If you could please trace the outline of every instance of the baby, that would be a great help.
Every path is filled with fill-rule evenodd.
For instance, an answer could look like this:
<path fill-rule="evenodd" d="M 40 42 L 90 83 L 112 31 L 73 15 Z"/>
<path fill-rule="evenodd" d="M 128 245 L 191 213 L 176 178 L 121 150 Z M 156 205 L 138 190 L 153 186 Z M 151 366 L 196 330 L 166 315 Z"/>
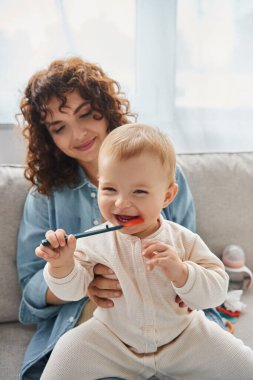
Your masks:
<path fill-rule="evenodd" d="M 132 379 L 146 379 L 153 375 L 160 379 L 231 379 L 253 379 L 253 351 L 232 335 L 204 316 L 202 309 L 218 306 L 225 300 L 228 284 L 228 277 L 221 262 L 208 248 L 198 235 L 175 223 L 163 219 L 161 212 L 176 196 L 178 187 L 175 181 L 176 154 L 172 143 L 168 137 L 157 129 L 146 125 L 130 124 L 115 129 L 105 138 L 99 153 L 99 175 L 98 204 L 106 225 L 126 224 L 131 226 L 103 234 L 77 239 L 72 234 L 66 239 L 65 230 L 47 231 L 46 238 L 50 241 L 51 247 L 38 246 L 36 254 L 47 261 L 43 274 L 50 289 L 58 298 L 68 301 L 78 300 L 86 295 L 87 288 L 93 277 L 93 267 L 98 263 L 104 264 L 112 269 L 122 288 L 123 296 L 114 300 L 115 307 L 110 309 L 97 308 L 92 318 L 64 335 L 58 342 L 42 375 L 41 380 L 88 380 L 109 377 Z M 193 310 L 190 314 L 185 308 L 178 308 L 174 301 L 176 294 Z"/>

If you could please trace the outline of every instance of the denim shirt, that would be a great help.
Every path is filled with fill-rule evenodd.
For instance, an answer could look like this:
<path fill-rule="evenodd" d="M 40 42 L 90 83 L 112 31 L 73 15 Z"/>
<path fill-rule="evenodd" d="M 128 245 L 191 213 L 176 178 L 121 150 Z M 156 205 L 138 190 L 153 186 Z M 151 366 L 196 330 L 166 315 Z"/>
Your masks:
<path fill-rule="evenodd" d="M 43 277 L 43 269 L 46 262 L 35 255 L 34 251 L 44 237 L 46 231 L 50 229 L 55 230 L 62 227 L 68 234 L 81 232 L 101 223 L 101 216 L 97 202 L 97 188 L 90 182 L 80 167 L 81 184 L 71 189 L 66 187 L 53 193 L 49 196 L 42 195 L 31 189 L 27 196 L 18 235 L 17 256 L 17 264 L 20 284 L 23 291 L 19 313 L 19 319 L 24 324 L 36 324 L 37 328 L 27 348 L 20 374 L 21 378 L 25 378 L 24 374 L 29 368 L 40 361 L 51 351 L 58 340 L 65 332 L 74 327 L 88 298 L 84 296 L 82 300 L 61 305 L 47 305 L 46 300 L 47 286 Z M 191 193 L 181 168 L 177 166 L 176 178 L 179 188 L 178 194 L 174 200 L 163 212 L 164 217 L 195 231 L 195 210 Z"/>

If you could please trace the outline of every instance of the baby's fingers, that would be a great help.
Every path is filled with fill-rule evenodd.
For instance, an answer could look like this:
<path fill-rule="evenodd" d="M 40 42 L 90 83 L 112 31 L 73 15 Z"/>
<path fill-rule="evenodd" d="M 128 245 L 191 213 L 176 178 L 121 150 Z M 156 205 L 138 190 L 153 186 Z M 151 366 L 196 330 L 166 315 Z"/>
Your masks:
<path fill-rule="evenodd" d="M 67 241 L 68 247 L 69 248 L 73 251 L 75 250 L 76 246 L 76 240 L 75 236 L 71 234 L 72 235 L 68 235 Z"/>
<path fill-rule="evenodd" d="M 48 247 L 46 247 L 41 244 L 40 246 L 35 249 L 35 255 L 47 261 L 51 261 L 50 260 L 59 258 L 60 253 L 56 250 L 53 250 Z"/>
<path fill-rule="evenodd" d="M 153 258 L 146 261 L 146 264 L 148 271 L 152 271 L 155 267 L 159 267 L 162 270 L 167 267 L 167 258 L 166 256 L 158 255 L 159 254 L 155 255 L 154 254 Z"/>
<path fill-rule="evenodd" d="M 66 235 L 64 230 L 60 229 L 59 229 L 55 231 L 51 230 L 47 231 L 45 235 L 46 239 L 50 242 L 51 247 L 56 248 L 60 247 L 64 247 L 66 244 Z"/>
<path fill-rule="evenodd" d="M 152 271 L 155 267 L 159 265 L 159 259 L 155 258 L 150 260 L 147 260 L 146 264 L 147 268 L 148 271 Z"/>
<path fill-rule="evenodd" d="M 152 242 L 151 244 L 145 245 L 144 244 L 144 248 L 142 254 L 144 256 L 147 258 L 151 259 L 155 255 L 159 253 L 164 252 L 167 248 L 168 247 L 159 242 Z"/>

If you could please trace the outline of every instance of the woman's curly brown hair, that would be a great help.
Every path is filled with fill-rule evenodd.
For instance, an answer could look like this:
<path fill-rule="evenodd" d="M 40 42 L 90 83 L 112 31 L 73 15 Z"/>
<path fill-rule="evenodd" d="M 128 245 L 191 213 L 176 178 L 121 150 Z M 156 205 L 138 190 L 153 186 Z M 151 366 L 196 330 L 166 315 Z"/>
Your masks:
<path fill-rule="evenodd" d="M 66 185 L 71 187 L 79 183 L 78 164 L 76 160 L 66 155 L 56 147 L 44 123 L 48 111 L 47 106 L 52 97 L 56 97 L 60 100 L 62 108 L 66 103 L 66 95 L 74 91 L 78 91 L 81 97 L 89 102 L 92 109 L 107 120 L 108 124 L 108 132 L 124 124 L 129 123 L 128 117 L 134 115 L 129 112 L 129 102 L 121 91 L 119 83 L 108 77 L 98 65 L 87 62 L 77 57 L 53 61 L 47 69 L 38 72 L 33 75 L 29 81 L 20 103 L 20 109 L 25 121 L 24 126 L 23 134 L 28 141 L 26 162 L 25 177 L 34 184 L 40 193 L 47 195 L 54 189 L 58 189 Z"/>

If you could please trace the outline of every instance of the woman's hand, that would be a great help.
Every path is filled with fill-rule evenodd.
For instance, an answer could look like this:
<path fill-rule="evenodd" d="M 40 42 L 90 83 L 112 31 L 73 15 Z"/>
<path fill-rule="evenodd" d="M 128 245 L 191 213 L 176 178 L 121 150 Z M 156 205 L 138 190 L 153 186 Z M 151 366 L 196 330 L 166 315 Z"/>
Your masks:
<path fill-rule="evenodd" d="M 175 301 L 178 305 L 180 308 L 185 308 L 186 306 L 189 313 L 193 311 L 194 310 L 189 307 L 187 307 L 187 306 L 177 294 L 175 300 Z"/>
<path fill-rule="evenodd" d="M 122 294 L 121 288 L 118 279 L 111 279 L 103 277 L 105 275 L 111 275 L 115 273 L 112 270 L 104 265 L 98 263 L 94 268 L 94 276 L 95 274 L 94 280 L 90 284 L 88 288 L 87 294 L 92 301 L 98 306 L 105 308 L 109 308 L 115 306 L 111 298 L 120 297 Z"/>

